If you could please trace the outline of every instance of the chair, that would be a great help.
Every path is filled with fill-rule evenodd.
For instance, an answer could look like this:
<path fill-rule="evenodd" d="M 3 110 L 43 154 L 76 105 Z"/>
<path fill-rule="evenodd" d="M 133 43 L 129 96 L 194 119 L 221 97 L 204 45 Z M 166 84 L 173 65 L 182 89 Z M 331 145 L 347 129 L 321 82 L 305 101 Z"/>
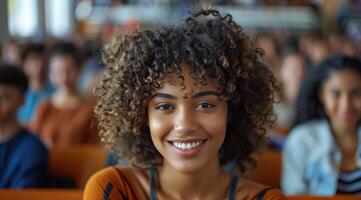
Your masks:
<path fill-rule="evenodd" d="M 106 158 L 106 152 L 101 146 L 97 145 L 78 145 L 74 146 L 61 148 L 54 148 L 50 150 L 49 168 L 49 172 L 50 176 L 53 180 L 58 180 L 62 178 L 71 178 L 77 188 L 84 188 L 85 185 L 89 177 L 97 171 L 101 169 L 105 166 Z"/>
<path fill-rule="evenodd" d="M 19 189 L 15 190 L 11 189 L 0 189 L 0 199 L 3 200 L 81 200 L 83 191 L 82 190 L 66 189 Z"/>
<path fill-rule="evenodd" d="M 255 160 L 256 158 L 257 164 L 256 168 L 248 171 L 245 174 L 246 177 L 251 180 L 259 183 L 277 188 L 280 188 L 281 171 L 282 161 L 282 154 L 280 151 L 272 149 L 266 149 L 260 154 L 255 154 L 254 156 Z"/>

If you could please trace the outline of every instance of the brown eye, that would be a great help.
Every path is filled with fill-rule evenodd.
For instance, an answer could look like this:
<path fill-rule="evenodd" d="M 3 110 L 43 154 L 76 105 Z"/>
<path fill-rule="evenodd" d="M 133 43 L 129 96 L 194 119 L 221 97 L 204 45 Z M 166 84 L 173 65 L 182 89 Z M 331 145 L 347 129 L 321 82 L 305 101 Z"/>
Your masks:
<path fill-rule="evenodd" d="M 206 109 L 211 109 L 215 107 L 215 105 L 210 103 L 204 102 L 199 104 L 195 107 L 198 109 L 203 109 L 201 110 Z"/>
<path fill-rule="evenodd" d="M 168 104 L 162 104 L 157 106 L 156 105 L 155 109 L 161 111 L 168 111 L 174 109 L 173 106 L 172 106 Z"/>
<path fill-rule="evenodd" d="M 353 90 L 351 94 L 352 96 L 353 97 L 361 97 L 361 90 L 355 90 L 354 91 Z"/>
<path fill-rule="evenodd" d="M 340 92 L 336 90 L 332 90 L 334 91 L 331 91 L 331 96 L 337 98 L 340 96 Z"/>

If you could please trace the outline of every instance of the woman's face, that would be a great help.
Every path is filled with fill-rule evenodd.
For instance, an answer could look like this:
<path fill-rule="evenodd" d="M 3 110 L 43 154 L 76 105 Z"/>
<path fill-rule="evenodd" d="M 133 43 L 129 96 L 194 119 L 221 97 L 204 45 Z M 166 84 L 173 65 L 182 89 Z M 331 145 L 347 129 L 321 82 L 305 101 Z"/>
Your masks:
<path fill-rule="evenodd" d="M 51 59 L 50 64 L 50 78 L 53 83 L 58 89 L 65 90 L 74 90 L 76 87 L 77 80 L 79 71 L 74 60 L 72 56 L 68 55 L 58 55 L 60 56 L 55 56 Z"/>
<path fill-rule="evenodd" d="M 24 64 L 24 70 L 28 77 L 32 80 L 44 80 L 44 66 L 43 59 L 41 54 L 34 53 L 30 53 L 25 60 L 23 66 Z"/>
<path fill-rule="evenodd" d="M 333 74 L 326 80 L 322 86 L 320 99 L 323 104 L 325 111 L 329 118 L 333 126 L 341 128 L 354 128 L 361 119 L 361 76 L 359 73 L 352 70 L 342 70 Z"/>
<path fill-rule="evenodd" d="M 163 157 L 163 165 L 172 167 L 179 171 L 188 173 L 203 169 L 210 165 L 219 165 L 219 157 L 218 152 L 225 138 L 227 119 L 227 102 L 219 97 L 217 93 L 217 86 L 213 80 L 209 79 L 207 85 L 199 87 L 194 85 L 195 81 L 189 74 L 190 70 L 188 64 L 182 64 L 181 68 L 183 73 L 185 88 L 178 84 L 178 79 L 173 76 L 168 76 L 161 88 L 155 91 L 148 103 L 148 123 L 153 143 Z"/>

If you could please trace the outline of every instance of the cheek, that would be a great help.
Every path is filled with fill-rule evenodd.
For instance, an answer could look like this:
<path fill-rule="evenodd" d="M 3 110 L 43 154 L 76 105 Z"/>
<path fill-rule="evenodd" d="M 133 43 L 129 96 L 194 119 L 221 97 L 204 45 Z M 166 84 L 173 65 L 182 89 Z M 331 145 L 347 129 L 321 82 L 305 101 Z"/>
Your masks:
<path fill-rule="evenodd" d="M 204 117 L 200 116 L 199 119 L 201 122 L 203 129 L 204 129 L 210 134 L 214 137 L 220 138 L 220 139 L 225 137 L 226 132 L 227 128 L 227 110 L 225 109 L 220 112 L 216 113 L 218 114 L 207 116 L 209 117 Z"/>
<path fill-rule="evenodd" d="M 333 112 L 337 107 L 337 100 L 332 97 L 325 95 L 324 95 L 321 103 L 323 104 L 324 109 L 327 114 L 329 114 Z"/>
<path fill-rule="evenodd" d="M 156 115 L 150 114 L 148 116 L 148 125 L 150 130 L 151 136 L 153 140 L 155 142 L 154 140 L 159 140 L 156 138 L 161 138 L 165 136 L 170 130 L 171 128 L 170 117 L 160 117 Z"/>
<path fill-rule="evenodd" d="M 361 116 L 361 99 L 359 100 L 354 104 L 355 106 L 355 107 L 360 114 Z"/>

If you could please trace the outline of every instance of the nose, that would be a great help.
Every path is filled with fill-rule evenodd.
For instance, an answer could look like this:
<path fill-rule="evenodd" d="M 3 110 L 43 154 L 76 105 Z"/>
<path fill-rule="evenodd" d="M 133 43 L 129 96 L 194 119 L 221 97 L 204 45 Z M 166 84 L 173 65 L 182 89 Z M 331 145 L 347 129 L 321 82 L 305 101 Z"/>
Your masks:
<path fill-rule="evenodd" d="M 180 107 L 176 114 L 174 125 L 174 129 L 177 133 L 184 134 L 188 134 L 193 132 L 197 130 L 198 128 L 198 124 L 194 113 L 192 113 L 191 109 L 184 107 Z"/>
<path fill-rule="evenodd" d="M 349 95 L 344 95 L 343 98 L 340 99 L 340 104 L 339 104 L 341 111 L 345 112 L 349 112 L 352 108 L 352 97 Z"/>

